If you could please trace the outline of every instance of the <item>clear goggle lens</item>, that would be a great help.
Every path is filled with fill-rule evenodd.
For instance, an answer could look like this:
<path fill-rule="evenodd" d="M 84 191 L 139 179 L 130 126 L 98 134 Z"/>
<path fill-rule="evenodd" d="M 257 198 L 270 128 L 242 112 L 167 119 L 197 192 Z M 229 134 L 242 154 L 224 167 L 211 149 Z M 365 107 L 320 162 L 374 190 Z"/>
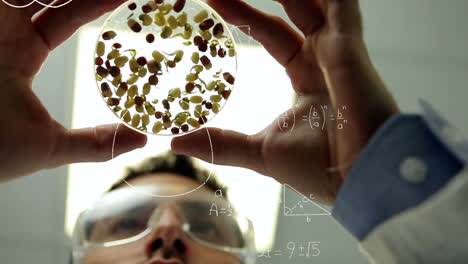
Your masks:
<path fill-rule="evenodd" d="M 104 247 L 129 243 L 144 236 L 148 232 L 157 227 L 161 216 L 165 210 L 170 210 L 179 219 L 184 231 L 197 241 L 214 248 L 234 253 L 251 251 L 254 247 L 252 224 L 248 219 L 237 214 L 227 201 L 205 192 L 196 192 L 178 197 L 166 198 L 151 196 L 146 194 L 161 193 L 161 188 L 153 186 L 118 189 L 107 194 L 90 208 L 82 213 L 78 219 L 74 234 L 76 246 L 84 248 Z M 168 192 L 167 185 L 163 191 Z"/>

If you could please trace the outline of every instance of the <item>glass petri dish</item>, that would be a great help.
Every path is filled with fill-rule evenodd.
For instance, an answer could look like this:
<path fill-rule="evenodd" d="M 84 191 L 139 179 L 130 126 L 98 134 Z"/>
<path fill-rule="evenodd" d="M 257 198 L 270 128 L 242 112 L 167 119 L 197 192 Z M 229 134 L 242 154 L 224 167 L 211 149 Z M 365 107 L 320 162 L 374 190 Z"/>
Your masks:
<path fill-rule="evenodd" d="M 236 44 L 230 29 L 224 20 L 211 7 L 199 0 L 137 0 L 127 2 L 115 10 L 106 21 L 98 38 L 94 58 L 94 72 L 99 93 L 108 107 L 123 124 L 142 133 L 161 135 L 181 135 L 200 129 L 217 115 L 229 99 L 233 89 L 237 72 L 237 63 Z"/>

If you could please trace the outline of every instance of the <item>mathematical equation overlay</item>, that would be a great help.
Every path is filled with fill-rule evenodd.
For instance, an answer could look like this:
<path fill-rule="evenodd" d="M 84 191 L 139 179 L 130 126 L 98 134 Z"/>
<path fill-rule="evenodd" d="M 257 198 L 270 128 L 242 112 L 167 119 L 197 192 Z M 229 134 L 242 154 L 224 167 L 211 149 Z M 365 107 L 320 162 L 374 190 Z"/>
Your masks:
<path fill-rule="evenodd" d="M 284 248 L 267 249 L 257 254 L 257 258 L 259 261 L 259 263 L 266 264 L 268 263 L 268 260 L 275 258 L 285 258 L 291 260 L 301 258 L 309 258 L 316 257 L 320 255 L 320 241 L 307 241 L 305 242 L 288 242 Z"/>
<path fill-rule="evenodd" d="M 290 111 L 283 113 L 277 120 L 277 124 L 279 128 L 282 132 L 286 132 L 294 130 L 295 126 L 300 122 L 306 122 L 312 130 L 323 130 L 328 126 L 334 125 L 336 129 L 340 130 L 344 129 L 348 122 L 345 115 L 348 110 L 346 106 L 337 107 L 336 112 L 327 105 L 311 105 L 311 106 L 307 114 L 301 115 L 298 114 L 293 106 Z M 291 115 L 287 113 L 291 111 Z"/>

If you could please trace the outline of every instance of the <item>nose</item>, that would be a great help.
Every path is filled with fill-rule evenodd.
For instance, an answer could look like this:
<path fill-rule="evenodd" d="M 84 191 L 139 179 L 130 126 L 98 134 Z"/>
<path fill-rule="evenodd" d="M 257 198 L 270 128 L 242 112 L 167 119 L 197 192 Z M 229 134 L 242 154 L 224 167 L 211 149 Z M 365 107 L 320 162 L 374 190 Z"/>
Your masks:
<path fill-rule="evenodd" d="M 185 252 L 186 248 L 185 235 L 183 229 L 183 221 L 174 207 L 167 207 L 165 208 L 159 208 L 158 212 L 153 217 L 151 220 L 152 232 L 150 236 L 151 238 L 147 246 L 147 250 L 150 257 L 157 252 L 162 250 L 162 258 L 169 259 L 173 257 L 179 256 Z"/>

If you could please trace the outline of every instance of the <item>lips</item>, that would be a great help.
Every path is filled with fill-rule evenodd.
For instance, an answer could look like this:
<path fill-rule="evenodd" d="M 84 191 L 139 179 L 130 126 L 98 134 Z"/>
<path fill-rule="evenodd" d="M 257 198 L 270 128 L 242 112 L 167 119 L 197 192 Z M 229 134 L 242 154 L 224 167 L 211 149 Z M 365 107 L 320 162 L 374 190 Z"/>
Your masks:
<path fill-rule="evenodd" d="M 154 261 L 150 261 L 149 264 L 184 264 L 181 261 L 177 260 L 152 260 Z"/>

